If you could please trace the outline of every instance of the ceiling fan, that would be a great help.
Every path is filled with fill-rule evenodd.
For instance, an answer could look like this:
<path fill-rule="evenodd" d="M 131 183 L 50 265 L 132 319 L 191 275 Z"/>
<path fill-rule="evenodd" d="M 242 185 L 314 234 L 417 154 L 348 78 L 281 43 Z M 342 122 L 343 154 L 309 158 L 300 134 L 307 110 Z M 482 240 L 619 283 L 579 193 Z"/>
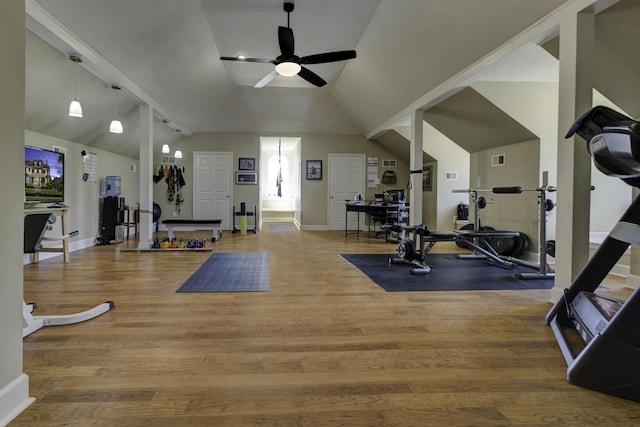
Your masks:
<path fill-rule="evenodd" d="M 294 52 L 294 37 L 293 32 L 289 25 L 290 14 L 294 9 L 294 2 L 284 2 L 284 10 L 287 14 L 287 27 L 278 26 L 278 39 L 281 55 L 274 59 L 250 58 L 241 56 L 233 57 L 222 57 L 219 59 L 227 61 L 249 62 L 270 63 L 275 65 L 275 69 L 256 84 L 256 88 L 264 87 L 274 79 L 277 75 L 290 76 L 298 75 L 310 83 L 318 87 L 326 86 L 326 81 L 303 65 L 317 64 L 341 61 L 356 58 L 356 51 L 350 50 L 330 52 L 299 57 Z"/>

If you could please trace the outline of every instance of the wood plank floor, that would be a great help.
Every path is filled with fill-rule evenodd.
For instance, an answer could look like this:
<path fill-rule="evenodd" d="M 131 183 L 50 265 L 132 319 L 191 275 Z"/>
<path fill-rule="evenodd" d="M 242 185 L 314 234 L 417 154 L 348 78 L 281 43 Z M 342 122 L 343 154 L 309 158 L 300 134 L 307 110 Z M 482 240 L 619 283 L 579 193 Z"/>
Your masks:
<path fill-rule="evenodd" d="M 198 252 L 122 253 L 118 248 L 135 247 L 135 242 L 89 248 L 72 253 L 66 266 L 59 257 L 24 267 L 26 301 L 37 301 L 39 314 L 77 312 L 107 300 L 115 300 L 116 309 L 82 324 L 41 329 L 24 339 L 24 370 L 30 377 L 31 395 L 38 399 L 9 425 L 14 426 L 220 426 L 253 425 L 276 426 L 473 426 L 545 425 L 613 426 L 640 425 L 640 404 L 573 386 L 565 380 L 566 366 L 550 329 L 544 323 L 550 291 L 416 292 L 386 293 L 337 255 L 341 253 L 393 253 L 396 245 L 362 235 L 345 237 L 341 232 L 300 231 L 271 233 L 267 225 L 260 233 L 243 236 L 227 233 L 214 245 L 216 252 L 266 251 L 270 253 L 270 293 L 178 294 L 174 292 L 211 253 Z M 433 249 L 442 253 L 460 250 L 444 242 Z M 621 280 L 611 279 L 610 291 L 624 293 Z"/>

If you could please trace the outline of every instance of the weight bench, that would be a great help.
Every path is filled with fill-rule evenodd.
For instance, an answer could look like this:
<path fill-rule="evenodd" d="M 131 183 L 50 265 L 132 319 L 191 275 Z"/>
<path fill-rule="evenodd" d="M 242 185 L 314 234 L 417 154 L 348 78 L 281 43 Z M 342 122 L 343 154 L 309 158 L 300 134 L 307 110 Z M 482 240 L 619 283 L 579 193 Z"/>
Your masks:
<path fill-rule="evenodd" d="M 170 239 L 174 238 L 174 230 L 187 227 L 192 228 L 211 229 L 213 233 L 211 241 L 216 241 L 222 239 L 222 231 L 221 226 L 222 220 L 218 219 L 167 219 L 162 222 L 167 227 L 168 233 L 168 238 Z"/>
<path fill-rule="evenodd" d="M 77 313 L 65 315 L 51 315 L 33 316 L 32 312 L 37 308 L 35 303 L 26 303 L 23 299 L 23 338 L 28 335 L 45 326 L 66 325 L 82 322 L 94 318 L 115 307 L 113 301 L 108 301 L 100 304 L 88 310 Z M 44 236 L 47 230 L 51 230 L 51 226 L 55 221 L 55 215 L 48 213 L 35 213 L 24 216 L 24 253 L 35 254 L 41 249 L 41 240 L 64 240 L 69 238 L 78 234 L 78 230 L 65 235 L 50 238 Z"/>
<path fill-rule="evenodd" d="M 517 238 L 520 232 L 507 231 L 485 230 L 434 231 L 430 231 L 425 225 L 408 226 L 400 225 L 392 225 L 387 227 L 391 231 L 408 234 L 410 238 L 402 239 L 398 245 L 398 258 L 390 258 L 389 263 L 400 263 L 414 265 L 410 270 L 410 274 L 429 274 L 432 270 L 426 263 L 426 256 L 435 244 L 441 242 L 454 242 L 463 247 L 467 247 L 475 251 L 477 256 L 483 256 L 491 263 L 509 269 L 515 268 L 517 264 L 501 258 L 490 243 L 490 239 Z M 464 255 L 458 255 L 459 258 L 464 258 Z"/>

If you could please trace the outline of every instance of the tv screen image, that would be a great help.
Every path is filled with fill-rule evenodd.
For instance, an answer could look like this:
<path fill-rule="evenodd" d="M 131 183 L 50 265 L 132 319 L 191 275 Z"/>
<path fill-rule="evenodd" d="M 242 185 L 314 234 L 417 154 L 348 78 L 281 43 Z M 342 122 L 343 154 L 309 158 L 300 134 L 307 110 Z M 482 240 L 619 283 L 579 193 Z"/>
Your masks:
<path fill-rule="evenodd" d="M 64 202 L 64 153 L 61 153 L 39 148 L 25 146 L 25 167 L 24 172 L 25 194 L 25 201 L 38 201 L 44 203 L 49 203 Z"/>

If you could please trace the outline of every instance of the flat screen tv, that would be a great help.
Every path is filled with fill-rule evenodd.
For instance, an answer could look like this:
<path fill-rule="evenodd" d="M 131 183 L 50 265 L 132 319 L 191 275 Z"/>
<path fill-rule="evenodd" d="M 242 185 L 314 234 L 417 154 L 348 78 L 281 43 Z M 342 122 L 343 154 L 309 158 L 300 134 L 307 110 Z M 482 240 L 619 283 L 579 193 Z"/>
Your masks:
<path fill-rule="evenodd" d="M 43 203 L 60 203 L 64 202 L 64 172 L 65 160 L 64 153 L 33 147 L 25 146 L 25 165 L 24 172 L 25 194 L 25 202 L 32 202 L 37 201 Z"/>

